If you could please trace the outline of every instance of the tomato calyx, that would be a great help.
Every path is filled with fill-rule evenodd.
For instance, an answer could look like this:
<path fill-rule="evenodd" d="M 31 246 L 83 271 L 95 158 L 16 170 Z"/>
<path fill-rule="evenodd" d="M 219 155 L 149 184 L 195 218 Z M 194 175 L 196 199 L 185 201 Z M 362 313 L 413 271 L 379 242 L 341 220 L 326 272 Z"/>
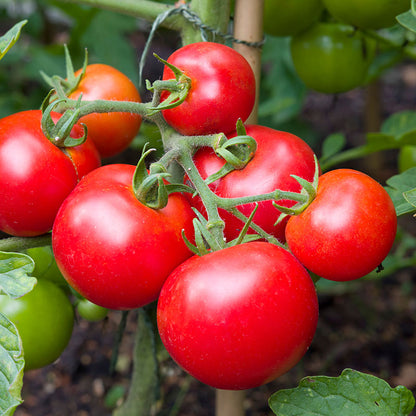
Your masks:
<path fill-rule="evenodd" d="M 288 216 L 300 215 L 311 203 L 315 199 L 317 192 L 320 171 L 318 159 L 314 155 L 315 165 L 315 171 L 312 183 L 296 175 L 289 175 L 293 178 L 301 185 L 301 192 L 299 193 L 276 191 L 277 196 L 276 200 L 289 199 L 297 202 L 294 206 L 288 207 L 280 205 L 273 201 L 273 206 L 281 212 L 281 214 L 275 224 L 279 223 Z"/>
<path fill-rule="evenodd" d="M 46 83 L 52 88 L 51 92 L 56 93 L 61 97 L 68 95 L 75 91 L 85 74 L 88 63 L 88 52 L 85 48 L 85 53 L 84 60 L 81 72 L 76 76 L 70 54 L 66 44 L 64 46 L 65 55 L 66 71 L 66 76 L 67 77 L 63 78 L 57 75 L 49 76 L 41 70 L 41 75 Z"/>
<path fill-rule="evenodd" d="M 213 146 L 213 149 L 217 155 L 226 161 L 226 163 L 220 170 L 206 178 L 205 181 L 208 185 L 216 181 L 235 169 L 240 170 L 244 168 L 254 156 L 257 148 L 257 144 L 254 138 L 247 135 L 246 130 L 240 118 L 237 123 L 237 136 L 228 140 L 224 135 L 221 140 Z"/>
<path fill-rule="evenodd" d="M 135 170 L 133 177 L 133 190 L 136 197 L 140 202 L 152 209 L 160 209 L 165 207 L 168 202 L 168 197 L 170 193 L 179 192 L 192 192 L 193 189 L 183 184 L 169 184 L 166 179 L 172 176 L 167 170 L 166 166 L 160 161 L 151 164 L 148 170 L 146 167 L 145 158 L 156 149 L 148 149 L 144 146 L 141 156 Z"/>
<path fill-rule="evenodd" d="M 46 137 L 56 146 L 65 148 L 77 146 L 83 143 L 87 137 L 87 128 L 85 124 L 80 123 L 83 129 L 83 135 L 79 138 L 75 138 L 71 137 L 71 132 L 74 126 L 78 121 L 80 117 L 80 107 L 81 97 L 79 98 L 75 107 L 64 112 L 55 125 L 51 115 L 51 113 L 57 105 L 66 100 L 64 99 L 59 99 L 49 103 L 53 91 L 52 91 L 45 99 L 42 105 L 42 117 L 41 122 L 42 130 Z"/>
<path fill-rule="evenodd" d="M 153 100 L 153 107 L 149 107 L 150 115 L 151 115 L 160 111 L 173 108 L 181 104 L 187 97 L 192 85 L 191 78 L 185 75 L 183 71 L 171 64 L 154 53 L 154 56 L 165 65 L 171 69 L 175 76 L 175 80 L 164 80 L 166 81 L 156 80 L 151 84 L 149 80 L 146 80 L 146 88 L 154 93 Z M 163 91 L 168 91 L 169 95 L 160 102 L 160 96 Z"/>

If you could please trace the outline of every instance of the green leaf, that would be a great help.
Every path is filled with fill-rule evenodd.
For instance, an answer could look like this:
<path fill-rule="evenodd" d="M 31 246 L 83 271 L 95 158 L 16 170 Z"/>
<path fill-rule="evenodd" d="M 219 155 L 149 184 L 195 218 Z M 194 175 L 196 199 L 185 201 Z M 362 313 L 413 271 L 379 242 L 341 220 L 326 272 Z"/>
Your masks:
<path fill-rule="evenodd" d="M 0 313 L 0 360 L 1 364 L 0 381 L 0 414 L 3 416 L 8 416 L 13 414 L 15 409 L 22 401 L 21 396 L 21 392 L 23 381 L 24 358 L 23 358 L 21 341 L 15 325 Z"/>
<path fill-rule="evenodd" d="M 385 120 L 382 125 L 381 129 L 381 133 L 389 135 L 397 136 L 401 136 L 407 133 L 412 132 L 416 130 L 416 111 L 406 110 L 399 112 L 395 113 Z"/>
<path fill-rule="evenodd" d="M 416 188 L 412 189 L 412 190 L 404 192 L 403 195 L 406 201 L 410 204 L 416 208 Z"/>
<path fill-rule="evenodd" d="M 18 298 L 31 291 L 36 283 L 36 278 L 28 275 L 33 272 L 35 264 L 29 256 L 21 253 L 3 252 L 0 251 L 0 293 L 3 292 L 14 298 Z"/>
<path fill-rule="evenodd" d="M 262 54 L 263 70 L 261 81 L 259 115 L 261 119 L 267 118 L 272 120 L 273 124 L 280 123 L 287 121 L 298 115 L 302 108 L 306 91 L 306 87 L 296 74 L 292 61 L 290 50 L 290 38 L 286 37 L 276 37 L 270 36 L 264 45 Z"/>
<path fill-rule="evenodd" d="M 324 141 L 322 145 L 322 152 L 321 159 L 327 159 L 331 157 L 341 151 L 344 147 L 346 143 L 346 139 L 344 134 L 340 133 L 336 133 L 329 135 Z"/>
<path fill-rule="evenodd" d="M 27 23 L 27 19 L 22 21 L 16 24 L 7 32 L 2 36 L 0 38 L 0 58 L 1 60 L 4 56 L 16 42 L 19 39 L 22 27 Z"/>
<path fill-rule="evenodd" d="M 414 406 L 415 400 L 411 392 L 403 386 L 399 386 L 393 389 L 385 381 L 374 376 L 365 374 L 351 369 L 345 369 L 339 377 L 316 376 L 303 378 L 298 387 L 293 389 L 281 390 L 273 394 L 269 400 L 270 407 L 276 415 L 283 416 L 332 416 L 336 415 L 349 416 L 408 416 Z"/>
<path fill-rule="evenodd" d="M 403 13 L 397 16 L 396 18 L 400 25 L 413 32 L 416 32 L 416 18 L 411 11 L 411 10 L 408 11 Z"/>
<path fill-rule="evenodd" d="M 414 203 L 416 183 L 416 166 L 398 175 L 393 176 L 386 181 L 386 189 L 392 199 L 395 206 L 396 212 L 398 216 L 411 213 L 416 211 Z M 411 198 L 407 201 L 406 197 Z"/>

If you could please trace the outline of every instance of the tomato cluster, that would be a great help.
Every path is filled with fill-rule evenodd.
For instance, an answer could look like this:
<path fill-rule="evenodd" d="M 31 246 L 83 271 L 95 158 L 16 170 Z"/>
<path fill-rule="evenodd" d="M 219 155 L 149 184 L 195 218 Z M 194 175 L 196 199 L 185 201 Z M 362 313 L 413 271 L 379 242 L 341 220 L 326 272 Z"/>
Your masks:
<path fill-rule="evenodd" d="M 293 0 L 289 2 L 282 0 L 265 0 L 264 7 L 264 31 L 268 34 L 275 36 L 291 36 L 291 54 L 295 70 L 307 87 L 320 92 L 331 94 L 345 92 L 364 85 L 368 80 L 370 64 L 375 60 L 377 49 L 376 36 L 367 35 L 366 31 L 382 29 L 392 27 L 396 22 L 396 16 L 411 8 L 408 0 L 370 0 L 366 1 L 358 0 L 347 1 L 341 0 Z"/>
<path fill-rule="evenodd" d="M 323 278 L 342 281 L 358 279 L 376 268 L 388 254 L 396 235 L 396 214 L 390 197 L 376 181 L 361 172 L 345 169 L 321 173 L 315 154 L 306 142 L 293 134 L 254 124 L 243 125 L 253 108 L 255 93 L 254 75 L 248 62 L 233 49 L 216 43 L 202 42 L 180 48 L 168 58 L 163 78 L 177 89 L 190 80 L 191 86 L 185 100 L 161 111 L 171 141 L 163 158 L 148 168 L 142 165 L 143 155 L 137 166 L 118 163 L 100 165 L 93 139 L 103 157 L 122 150 L 136 132 L 141 119 L 130 114 L 91 114 L 82 118 L 92 138 L 78 147 L 59 149 L 44 136 L 40 123 L 41 112 L 34 111 L 8 117 L 0 121 L 0 184 L 5 207 L 0 213 L 1 229 L 11 234 L 31 236 L 52 231 L 53 262 L 43 271 L 40 259 L 37 263 L 39 276 L 57 266 L 67 282 L 78 294 L 77 307 L 80 316 L 93 320 L 103 319 L 108 309 L 129 310 L 157 302 L 157 323 L 161 339 L 174 360 L 196 378 L 214 387 L 225 389 L 246 389 L 267 383 L 290 369 L 300 361 L 312 342 L 318 321 L 318 298 L 309 271 Z M 72 98 L 82 91 L 89 100 L 106 96 L 94 83 L 100 84 L 103 74 L 114 73 L 104 66 L 88 66 Z M 168 168 L 173 162 L 184 169 L 178 183 L 170 184 Z M 240 138 L 249 139 L 257 145 L 242 166 L 239 158 L 248 148 Z M 111 100 L 141 101 L 128 84 L 131 95 L 107 96 Z M 39 279 L 37 289 L 20 300 L 28 300 L 52 282 Z M 19 324 L 20 319 L 5 302 L 3 311 Z M 120 92 L 125 88 L 125 78 L 110 85 Z M 160 94 L 161 106 L 168 101 L 171 90 L 167 89 Z M 217 175 L 227 166 L 233 166 L 223 175 Z M 28 254 L 43 257 L 39 249 Z M 32 367 L 44 364 L 33 359 Z M 65 314 L 73 320 L 73 309 Z M 16 155 L 8 161 L 5 153 Z M 227 154 L 223 148 L 231 143 Z M 114 128 L 105 127 L 107 120 Z"/>

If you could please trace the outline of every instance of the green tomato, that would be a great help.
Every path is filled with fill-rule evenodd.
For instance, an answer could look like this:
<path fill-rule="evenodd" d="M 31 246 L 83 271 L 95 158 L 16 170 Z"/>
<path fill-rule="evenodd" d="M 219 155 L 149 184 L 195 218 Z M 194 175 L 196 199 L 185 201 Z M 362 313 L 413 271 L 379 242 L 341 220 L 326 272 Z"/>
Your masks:
<path fill-rule="evenodd" d="M 345 92 L 360 86 L 364 83 L 370 63 L 374 55 L 374 41 L 368 39 L 355 30 L 352 26 L 335 23 L 319 23 L 314 25 L 306 31 L 293 37 L 291 43 L 291 53 L 294 66 L 296 71 L 307 87 L 320 92 L 331 94 Z"/>
<path fill-rule="evenodd" d="M 275 36 L 291 36 L 299 33 L 305 30 L 317 21 L 321 15 L 324 8 L 321 0 L 265 0 L 264 5 L 264 29 L 265 33 Z"/>
<path fill-rule="evenodd" d="M 55 260 L 51 246 L 46 246 L 42 247 L 39 247 L 27 249 L 26 252 L 35 262 L 35 267 L 33 273 L 32 273 L 36 278 L 49 280 L 66 290 L 68 286 L 62 274 L 59 269 Z"/>
<path fill-rule="evenodd" d="M 85 319 L 93 322 L 103 320 L 107 315 L 108 309 L 95 304 L 86 299 L 81 299 L 77 304 L 77 310 L 80 316 Z"/>
<path fill-rule="evenodd" d="M 25 370 L 41 368 L 55 361 L 61 354 L 68 344 L 72 333 L 74 322 L 74 312 L 71 302 L 63 291 L 53 283 L 47 280 L 39 280 L 33 290 L 22 297 L 15 300 L 4 294 L 0 295 L 0 312 L 15 324 L 21 337 L 25 362 Z"/>
<path fill-rule="evenodd" d="M 404 171 L 416 166 L 416 146 L 408 145 L 402 147 L 399 152 L 398 161 L 398 166 L 399 172 L 404 172 Z"/>
<path fill-rule="evenodd" d="M 396 22 L 395 17 L 399 14 L 404 12 L 410 8 L 410 0 L 327 0 L 323 0 L 324 4 L 331 15 L 345 23 L 361 28 L 370 29 L 378 29 L 393 26 Z"/>

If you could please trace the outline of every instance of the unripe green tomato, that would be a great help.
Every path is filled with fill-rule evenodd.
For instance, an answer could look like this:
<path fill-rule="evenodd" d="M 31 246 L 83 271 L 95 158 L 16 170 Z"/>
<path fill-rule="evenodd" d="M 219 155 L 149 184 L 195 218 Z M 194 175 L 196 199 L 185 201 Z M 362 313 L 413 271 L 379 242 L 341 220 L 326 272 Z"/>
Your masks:
<path fill-rule="evenodd" d="M 108 313 L 108 309 L 95 304 L 86 299 L 81 299 L 77 304 L 77 310 L 80 316 L 85 319 L 93 322 L 102 320 L 106 317 Z"/>
<path fill-rule="evenodd" d="M 374 42 L 366 38 L 351 26 L 335 23 L 319 23 L 314 25 L 306 31 L 293 37 L 291 43 L 291 53 L 294 66 L 296 71 L 307 87 L 320 92 L 331 94 L 345 92 L 360 86 L 364 83 L 370 63 L 374 55 Z"/>
<path fill-rule="evenodd" d="M 8 295 L 0 294 L 0 312 L 16 325 L 22 340 L 26 370 L 41 368 L 55 361 L 65 349 L 71 337 L 74 323 L 74 313 L 72 305 L 65 293 L 55 284 L 47 280 L 39 280 L 33 290 L 22 297 L 17 299 L 11 299 Z"/>
<path fill-rule="evenodd" d="M 402 147 L 399 152 L 398 161 L 398 166 L 399 172 L 403 172 L 413 167 L 416 167 L 416 146 L 408 145 Z"/>
<path fill-rule="evenodd" d="M 264 29 L 265 33 L 275 36 L 291 36 L 299 33 L 305 30 L 318 20 L 324 8 L 321 0 L 264 0 Z"/>
<path fill-rule="evenodd" d="M 33 276 L 40 279 L 44 279 L 49 280 L 53 282 L 64 289 L 66 289 L 68 286 L 65 280 L 56 263 L 51 246 L 46 246 L 42 247 L 39 247 L 27 249 L 26 252 L 35 262 L 35 267 L 33 272 Z"/>
<path fill-rule="evenodd" d="M 392 26 L 397 23 L 395 17 L 399 14 L 404 12 L 410 8 L 410 0 L 323 0 L 324 4 L 331 15 L 345 23 L 361 28 L 370 29 L 378 29 Z"/>

